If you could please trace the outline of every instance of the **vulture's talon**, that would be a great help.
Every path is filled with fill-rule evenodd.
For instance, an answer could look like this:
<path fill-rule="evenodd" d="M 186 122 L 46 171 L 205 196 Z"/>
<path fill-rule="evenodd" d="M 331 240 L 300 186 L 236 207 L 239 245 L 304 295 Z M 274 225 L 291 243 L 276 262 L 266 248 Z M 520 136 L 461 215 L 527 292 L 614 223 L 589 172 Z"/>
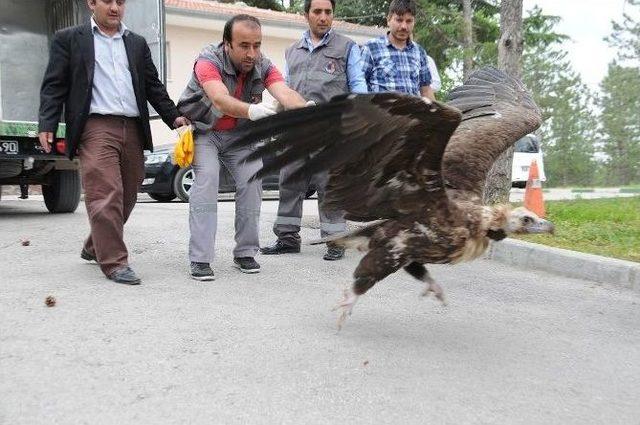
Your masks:
<path fill-rule="evenodd" d="M 429 296 L 432 292 L 434 296 L 437 300 L 439 300 L 445 307 L 447 304 L 442 287 L 439 284 L 433 280 L 429 280 L 426 284 L 422 296 Z"/>
<path fill-rule="evenodd" d="M 341 330 L 348 315 L 349 317 L 352 313 L 353 308 L 358 298 L 359 297 L 349 290 L 344 290 L 344 299 L 335 306 L 331 311 L 339 311 L 338 315 L 337 324 L 338 330 Z"/>

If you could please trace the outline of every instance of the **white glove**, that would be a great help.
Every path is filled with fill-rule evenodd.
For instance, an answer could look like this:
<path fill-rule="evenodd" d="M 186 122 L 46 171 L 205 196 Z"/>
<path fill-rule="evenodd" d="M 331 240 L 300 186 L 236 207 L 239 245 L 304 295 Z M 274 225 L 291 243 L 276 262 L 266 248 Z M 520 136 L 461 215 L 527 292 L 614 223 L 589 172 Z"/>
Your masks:
<path fill-rule="evenodd" d="M 275 114 L 277 112 L 271 107 L 263 102 L 256 104 L 250 104 L 248 111 L 248 116 L 250 120 L 255 121 Z"/>
<path fill-rule="evenodd" d="M 311 100 L 310 100 L 306 102 L 305 107 L 311 106 L 315 106 L 317 105 L 315 101 Z"/>
<path fill-rule="evenodd" d="M 271 102 L 267 102 L 263 100 L 263 103 L 265 103 L 272 109 L 278 113 L 284 111 L 284 107 L 280 104 L 278 100 L 272 97 Z"/>

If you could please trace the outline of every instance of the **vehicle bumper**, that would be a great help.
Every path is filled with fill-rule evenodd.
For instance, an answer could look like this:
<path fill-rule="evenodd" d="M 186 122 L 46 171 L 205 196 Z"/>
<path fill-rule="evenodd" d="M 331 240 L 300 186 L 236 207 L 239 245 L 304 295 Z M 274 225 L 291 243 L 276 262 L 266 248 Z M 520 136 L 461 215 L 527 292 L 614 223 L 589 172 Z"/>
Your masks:
<path fill-rule="evenodd" d="M 149 164 L 145 165 L 145 176 L 139 192 L 148 193 L 153 193 L 166 194 L 173 193 L 173 188 L 172 181 L 175 167 L 170 161 L 164 161 L 166 162 L 155 164 Z"/>

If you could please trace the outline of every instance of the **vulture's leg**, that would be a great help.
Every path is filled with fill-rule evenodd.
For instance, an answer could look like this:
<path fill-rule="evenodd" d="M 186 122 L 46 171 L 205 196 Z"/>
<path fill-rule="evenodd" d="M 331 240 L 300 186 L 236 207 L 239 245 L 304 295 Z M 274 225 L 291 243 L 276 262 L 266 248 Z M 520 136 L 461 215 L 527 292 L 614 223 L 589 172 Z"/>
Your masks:
<path fill-rule="evenodd" d="M 338 303 L 331 311 L 338 311 L 337 325 L 339 331 L 345 322 L 348 315 L 351 315 L 353 307 L 357 301 L 359 295 L 355 295 L 352 289 L 344 289 L 344 295 L 343 300 Z"/>
<path fill-rule="evenodd" d="M 400 268 L 401 264 L 400 259 L 393 257 L 385 248 L 376 248 L 363 257 L 360 262 L 354 273 L 355 280 L 351 289 L 345 290 L 343 299 L 332 311 L 338 310 L 338 329 L 341 329 L 348 315 L 351 315 L 353 307 L 357 301 L 359 297 L 365 293 L 379 281 Z"/>
<path fill-rule="evenodd" d="M 436 298 L 446 305 L 446 301 L 444 295 L 444 293 L 441 286 L 432 278 L 427 269 L 424 265 L 416 262 L 412 262 L 405 266 L 404 270 L 417 279 L 421 281 L 425 282 L 425 288 L 421 296 L 427 296 L 433 293 Z"/>

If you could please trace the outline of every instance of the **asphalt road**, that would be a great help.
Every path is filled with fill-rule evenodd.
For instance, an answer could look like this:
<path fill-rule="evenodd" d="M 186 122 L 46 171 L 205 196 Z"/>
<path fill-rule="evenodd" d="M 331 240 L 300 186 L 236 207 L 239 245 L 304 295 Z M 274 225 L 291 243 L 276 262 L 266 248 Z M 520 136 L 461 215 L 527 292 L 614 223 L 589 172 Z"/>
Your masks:
<path fill-rule="evenodd" d="M 332 309 L 360 256 L 352 251 L 345 260 L 333 263 L 322 261 L 322 247 L 304 246 L 302 254 L 259 258 L 264 272 L 247 277 L 231 267 L 234 202 L 220 203 L 216 282 L 196 282 L 187 277 L 187 204 L 139 203 L 126 230 L 133 266 L 143 279 L 141 287 L 118 286 L 103 278 L 95 265 L 85 264 L 78 255 L 88 227 L 82 207 L 74 214 L 48 215 L 40 201 L 1 201 L 0 210 L 0 424 L 581 424 L 640 424 L 640 294 L 485 261 L 461 265 L 432 267 L 434 277 L 443 285 L 450 303 L 447 307 L 419 296 L 421 286 L 404 273 L 394 274 L 363 296 L 342 331 L 337 333 Z M 271 243 L 276 201 L 264 202 L 262 241 Z M 302 238 L 317 237 L 316 221 L 308 216 Z M 52 295 L 58 300 L 54 307 L 45 307 L 45 297 Z"/>

